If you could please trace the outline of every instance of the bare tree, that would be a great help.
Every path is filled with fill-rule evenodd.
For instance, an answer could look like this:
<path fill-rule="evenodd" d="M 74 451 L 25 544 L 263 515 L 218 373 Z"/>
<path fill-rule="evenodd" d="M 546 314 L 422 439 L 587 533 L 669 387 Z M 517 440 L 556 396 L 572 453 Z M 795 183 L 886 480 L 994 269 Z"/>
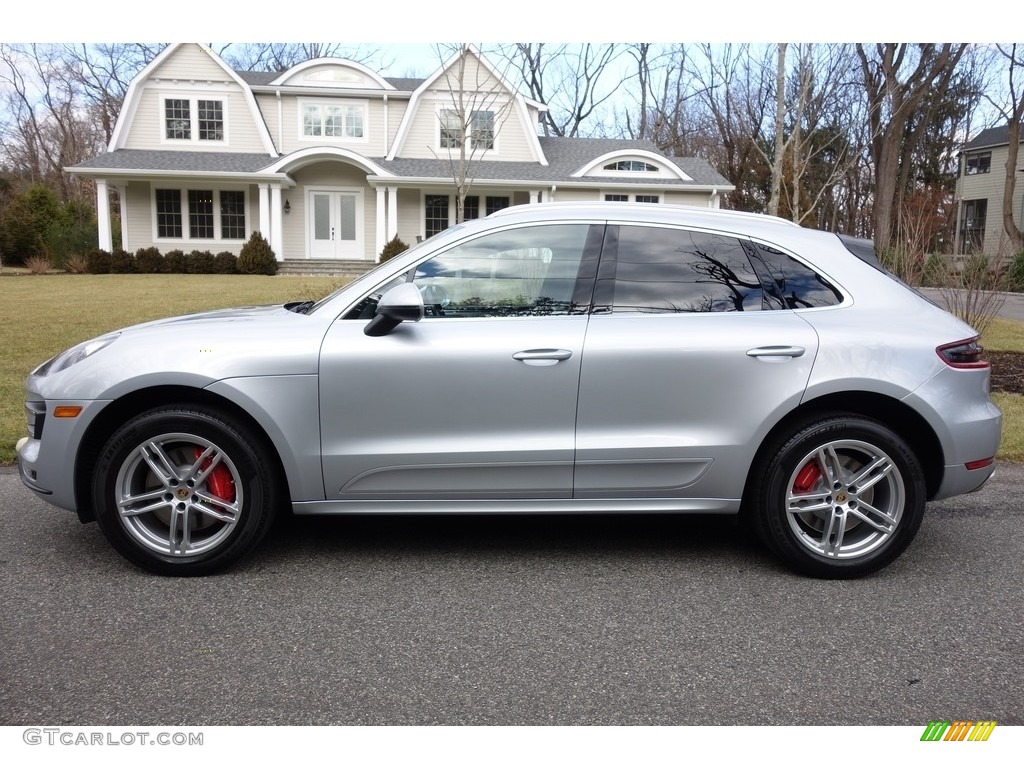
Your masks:
<path fill-rule="evenodd" d="M 455 56 L 445 58 L 445 49 L 439 45 L 438 54 L 446 63 L 442 76 L 451 103 L 440 108 L 440 143 L 443 153 L 435 153 L 446 165 L 453 181 L 456 193 L 456 224 L 464 220 L 465 201 L 479 165 L 488 150 L 492 148 L 503 124 L 514 108 L 516 94 L 509 91 L 504 73 L 490 68 L 480 56 L 476 47 L 469 44 L 461 44 L 455 50 Z"/>
<path fill-rule="evenodd" d="M 62 169 L 101 152 L 105 145 L 104 137 L 84 105 L 81 87 L 75 71 L 61 56 L 58 47 L 34 44 L 22 46 L 0 44 L 0 85 L 4 92 L 6 119 L 0 132 L 0 149 L 5 163 L 14 176 L 26 182 L 43 184 L 57 191 L 61 199 L 81 198 L 89 195 L 88 187 L 70 178 Z"/>
<path fill-rule="evenodd" d="M 109 143 L 129 85 L 136 75 L 159 53 L 163 46 L 138 43 L 90 44 L 64 44 L 59 54 L 69 70 L 71 79 L 79 86 L 81 97 L 100 124 L 105 141 Z"/>
<path fill-rule="evenodd" d="M 1008 87 L 1009 105 L 1001 111 L 1008 124 L 1008 156 L 1005 169 L 1002 215 L 1004 230 L 1010 242 L 1013 252 L 1024 251 L 1024 221 L 1019 227 L 1014 218 L 1013 204 L 1018 172 L 1017 168 L 1021 138 L 1021 124 L 1024 119 L 1024 86 L 1019 79 L 1024 69 L 1024 44 L 1015 43 L 1007 46 L 996 46 L 1002 56 L 1006 58 L 1008 69 Z"/>
<path fill-rule="evenodd" d="M 605 45 L 584 44 L 572 45 L 554 45 L 542 43 L 518 43 L 506 51 L 506 59 L 518 73 L 530 97 L 548 106 L 549 110 L 541 116 L 544 136 L 566 136 L 591 135 L 596 132 L 592 124 L 631 74 L 616 66 L 625 50 L 624 46 L 611 44 Z"/>
<path fill-rule="evenodd" d="M 888 43 L 875 45 L 871 50 L 860 44 L 856 44 L 868 106 L 868 118 L 872 136 L 870 148 L 874 167 L 875 186 L 873 208 L 874 238 L 879 248 L 887 248 L 892 240 L 895 224 L 895 212 L 899 210 L 912 166 L 912 157 L 928 119 L 919 119 L 915 126 L 913 119 L 919 110 L 927 115 L 945 96 L 956 72 L 957 65 L 968 49 L 968 44 L 907 44 Z"/>
<path fill-rule="evenodd" d="M 256 43 L 232 44 L 222 47 L 219 54 L 230 66 L 239 71 L 283 72 L 300 63 L 318 58 L 342 58 L 359 63 L 368 63 L 375 60 L 380 54 L 380 49 L 372 46 L 352 46 L 339 43 Z"/>

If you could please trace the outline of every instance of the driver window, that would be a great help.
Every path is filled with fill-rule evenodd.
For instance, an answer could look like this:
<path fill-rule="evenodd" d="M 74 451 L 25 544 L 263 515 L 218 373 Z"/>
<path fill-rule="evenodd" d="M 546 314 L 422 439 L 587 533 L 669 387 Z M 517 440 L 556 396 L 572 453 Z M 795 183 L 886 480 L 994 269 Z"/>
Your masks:
<path fill-rule="evenodd" d="M 412 282 L 421 290 L 427 317 L 494 317 L 564 315 L 571 313 L 573 292 L 588 233 L 587 224 L 561 224 L 512 229 L 486 235 L 452 248 L 417 266 Z"/>

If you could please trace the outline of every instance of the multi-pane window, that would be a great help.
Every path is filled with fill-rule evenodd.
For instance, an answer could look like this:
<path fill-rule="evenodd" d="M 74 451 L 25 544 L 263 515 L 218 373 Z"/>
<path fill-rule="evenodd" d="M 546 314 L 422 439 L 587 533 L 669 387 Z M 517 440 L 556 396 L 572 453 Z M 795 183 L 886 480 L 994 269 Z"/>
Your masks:
<path fill-rule="evenodd" d="M 983 250 L 987 213 L 987 199 L 963 200 L 961 231 L 960 254 L 966 254 L 976 253 Z"/>
<path fill-rule="evenodd" d="M 991 162 L 991 152 L 985 152 L 966 156 L 966 175 L 985 174 L 990 172 Z"/>
<path fill-rule="evenodd" d="M 245 226 L 245 194 L 240 191 L 220 191 L 220 200 L 221 239 L 245 239 L 246 235 Z"/>
<path fill-rule="evenodd" d="M 505 208 L 509 207 L 510 203 L 509 197 L 505 196 L 486 196 L 486 215 L 489 215 Z"/>
<path fill-rule="evenodd" d="M 243 191 L 225 190 L 201 190 L 155 189 L 156 230 L 158 238 L 177 239 L 244 239 L 246 235 L 245 208 L 245 195 Z"/>
<path fill-rule="evenodd" d="M 199 140 L 224 141 L 224 125 L 223 102 L 216 100 L 198 100 L 198 130 Z"/>
<path fill-rule="evenodd" d="M 439 117 L 440 121 L 440 128 L 439 143 L 441 148 L 458 148 L 462 146 L 463 130 L 462 124 L 458 113 L 453 110 L 442 110 Z"/>
<path fill-rule="evenodd" d="M 480 214 L 480 201 L 478 196 L 466 196 L 464 200 L 463 211 L 463 220 L 466 221 L 479 218 Z"/>
<path fill-rule="evenodd" d="M 472 111 L 471 118 L 471 139 L 473 148 L 486 149 L 493 149 L 494 145 L 494 112 L 488 110 Z"/>
<path fill-rule="evenodd" d="M 165 111 L 166 139 L 191 140 L 191 127 L 190 104 L 189 99 L 165 99 Z"/>
<path fill-rule="evenodd" d="M 185 98 L 164 98 L 165 138 L 169 140 L 192 141 L 225 141 L 225 114 L 223 101 Z"/>
<path fill-rule="evenodd" d="M 213 192 L 209 190 L 188 190 L 189 221 L 189 238 L 212 239 L 214 235 L 214 223 Z"/>
<path fill-rule="evenodd" d="M 425 195 L 425 236 L 428 238 L 442 231 L 448 227 L 449 215 L 449 199 L 447 195 Z"/>
<path fill-rule="evenodd" d="M 606 194 L 604 197 L 605 201 L 610 202 L 626 202 L 629 200 L 629 196 L 626 194 Z"/>
<path fill-rule="evenodd" d="M 651 203 L 655 204 L 659 203 L 659 195 L 643 195 L 639 194 L 635 196 L 635 201 L 639 203 Z"/>
<path fill-rule="evenodd" d="M 495 136 L 494 121 L 494 112 L 489 110 L 470 111 L 467 123 L 471 149 L 493 149 Z M 445 109 L 439 112 L 440 131 L 439 136 L 439 147 L 444 148 L 461 148 L 466 133 L 459 112 L 455 110 Z"/>
<path fill-rule="evenodd" d="M 603 170 L 614 171 L 658 173 L 659 168 L 652 164 L 637 160 L 621 160 L 603 166 Z"/>
<path fill-rule="evenodd" d="M 180 238 L 182 234 L 182 219 L 181 194 L 179 189 L 156 189 L 155 196 L 158 238 Z"/>
<path fill-rule="evenodd" d="M 325 137 L 355 139 L 364 138 L 365 108 L 361 105 L 339 105 L 307 103 L 302 106 L 302 131 L 304 137 Z"/>

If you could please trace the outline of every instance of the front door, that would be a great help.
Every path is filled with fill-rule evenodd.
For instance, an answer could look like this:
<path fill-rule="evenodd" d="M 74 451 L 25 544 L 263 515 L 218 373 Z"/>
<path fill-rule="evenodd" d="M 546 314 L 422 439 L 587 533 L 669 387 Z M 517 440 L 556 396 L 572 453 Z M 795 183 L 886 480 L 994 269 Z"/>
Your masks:
<path fill-rule="evenodd" d="M 385 337 L 365 336 L 366 319 L 338 319 L 323 340 L 320 368 L 320 405 L 323 469 L 328 500 L 422 500 L 570 498 L 572 490 L 577 391 L 588 315 L 578 312 L 577 279 L 590 228 L 585 223 L 515 228 L 488 234 L 457 245 L 418 265 L 409 277 L 423 294 L 428 316 L 418 323 L 403 323 Z M 592 241 L 600 247 L 600 231 Z"/>
<path fill-rule="evenodd" d="M 358 190 L 310 190 L 307 195 L 309 257 L 313 259 L 365 259 L 362 229 L 363 213 L 362 192 Z"/>

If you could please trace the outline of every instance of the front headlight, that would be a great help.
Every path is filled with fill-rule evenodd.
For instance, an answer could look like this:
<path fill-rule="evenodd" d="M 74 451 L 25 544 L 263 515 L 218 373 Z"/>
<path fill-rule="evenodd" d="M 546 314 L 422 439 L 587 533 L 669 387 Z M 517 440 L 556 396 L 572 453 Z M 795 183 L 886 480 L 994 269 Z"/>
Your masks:
<path fill-rule="evenodd" d="M 34 371 L 32 375 L 43 376 L 59 372 L 83 360 L 107 346 L 120 336 L 119 332 L 99 337 L 82 343 L 59 354 L 42 364 Z"/>

